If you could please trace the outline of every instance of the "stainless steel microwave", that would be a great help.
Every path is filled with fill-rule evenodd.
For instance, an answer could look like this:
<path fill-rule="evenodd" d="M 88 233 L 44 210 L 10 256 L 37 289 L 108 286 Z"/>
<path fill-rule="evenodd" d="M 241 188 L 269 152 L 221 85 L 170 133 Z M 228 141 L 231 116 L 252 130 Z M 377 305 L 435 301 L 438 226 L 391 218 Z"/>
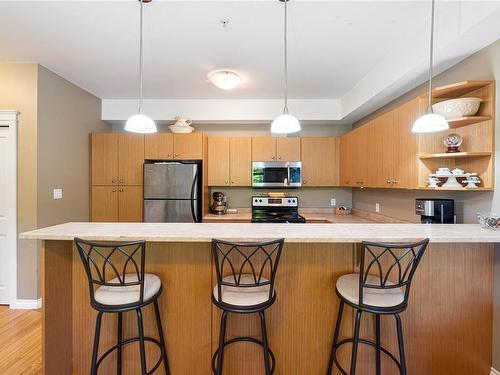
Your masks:
<path fill-rule="evenodd" d="M 301 162 L 252 162 L 252 186 L 257 187 L 290 188 L 301 187 Z"/>

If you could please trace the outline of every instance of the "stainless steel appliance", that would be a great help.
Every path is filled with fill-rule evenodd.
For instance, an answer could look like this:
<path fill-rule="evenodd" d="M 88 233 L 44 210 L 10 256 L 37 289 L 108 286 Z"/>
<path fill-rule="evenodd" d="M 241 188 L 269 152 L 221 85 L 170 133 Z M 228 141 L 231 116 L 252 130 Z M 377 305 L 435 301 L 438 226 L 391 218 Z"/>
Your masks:
<path fill-rule="evenodd" d="M 202 191 L 201 161 L 177 161 L 175 162 L 146 162 L 144 165 L 144 222 L 201 222 L 202 204 Z"/>
<path fill-rule="evenodd" d="M 301 162 L 252 162 L 252 187 L 261 187 L 282 188 L 287 187 L 291 188 L 300 187 L 302 182 L 301 175 Z"/>
<path fill-rule="evenodd" d="M 212 202 L 210 210 L 212 214 L 222 215 L 226 213 L 227 209 L 227 203 L 225 195 L 221 192 L 214 192 L 212 196 Z"/>
<path fill-rule="evenodd" d="M 252 196 L 252 223 L 305 223 L 305 218 L 298 214 L 298 198 L 293 196 L 280 198 L 277 198 L 265 196 Z"/>
<path fill-rule="evenodd" d="M 421 216 L 421 222 L 425 224 L 438 223 L 455 223 L 454 203 L 454 199 L 416 199 L 415 208 L 415 213 Z"/>

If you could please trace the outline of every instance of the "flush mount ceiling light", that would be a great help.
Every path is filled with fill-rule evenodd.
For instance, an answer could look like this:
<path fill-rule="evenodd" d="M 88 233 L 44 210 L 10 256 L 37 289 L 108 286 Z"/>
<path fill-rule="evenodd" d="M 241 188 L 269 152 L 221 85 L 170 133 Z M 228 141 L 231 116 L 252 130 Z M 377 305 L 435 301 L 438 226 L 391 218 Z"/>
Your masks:
<path fill-rule="evenodd" d="M 428 108 L 426 114 L 418 118 L 413 125 L 412 132 L 417 133 L 425 133 L 436 132 L 448 129 L 449 125 L 446 119 L 442 116 L 433 112 L 432 107 L 432 89 L 433 67 L 433 52 L 434 30 L 434 18 L 435 0 L 432 0 L 431 22 L 430 53 L 429 76 L 428 99 Z"/>
<path fill-rule="evenodd" d="M 211 82 L 217 87 L 225 90 L 229 90 L 234 88 L 238 86 L 241 82 L 241 78 L 237 72 L 230 70 L 217 70 L 211 72 L 207 75 L 207 79 Z"/>
<path fill-rule="evenodd" d="M 140 0 L 140 41 L 139 48 L 140 52 L 139 65 L 139 105 L 138 114 L 134 115 L 128 119 L 125 125 L 125 130 L 130 132 L 139 133 L 153 133 L 157 132 L 157 127 L 153 120 L 148 116 L 143 113 L 143 4 L 151 2 L 151 0 Z"/>
<path fill-rule="evenodd" d="M 301 130 L 300 122 L 293 115 L 289 114 L 288 103 L 288 57 L 287 34 L 287 4 L 289 0 L 278 0 L 284 3 L 284 83 L 285 81 L 284 90 L 284 105 L 283 114 L 274 119 L 271 125 L 271 132 L 274 133 L 285 134 L 297 132 Z"/>

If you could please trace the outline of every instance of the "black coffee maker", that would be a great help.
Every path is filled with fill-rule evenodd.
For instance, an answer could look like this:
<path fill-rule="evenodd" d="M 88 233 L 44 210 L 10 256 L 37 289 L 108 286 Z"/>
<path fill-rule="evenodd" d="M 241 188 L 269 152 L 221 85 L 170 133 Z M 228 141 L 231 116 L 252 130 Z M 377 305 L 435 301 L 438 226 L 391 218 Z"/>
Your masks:
<path fill-rule="evenodd" d="M 421 223 L 428 224 L 436 223 L 445 224 L 451 224 L 455 223 L 454 203 L 454 199 L 438 199 L 427 198 L 423 199 L 416 199 L 415 208 L 415 213 L 421 216 Z"/>

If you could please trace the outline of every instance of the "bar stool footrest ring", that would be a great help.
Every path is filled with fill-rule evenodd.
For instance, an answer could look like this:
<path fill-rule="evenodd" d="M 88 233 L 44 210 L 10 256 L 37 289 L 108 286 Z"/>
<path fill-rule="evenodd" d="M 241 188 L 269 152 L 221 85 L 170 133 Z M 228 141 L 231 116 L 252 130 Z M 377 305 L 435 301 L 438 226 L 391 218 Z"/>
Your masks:
<path fill-rule="evenodd" d="M 344 375 L 349 375 L 349 372 L 345 371 L 339 363 L 337 359 L 336 353 L 338 348 L 347 343 L 354 343 L 354 338 L 349 338 L 341 341 L 334 346 L 333 356 L 333 360 L 338 370 Z M 401 365 L 397 358 L 384 347 L 380 346 L 379 349 L 388 357 L 394 362 L 401 372 Z M 377 344 L 369 340 L 360 338 L 357 343 L 368 345 L 373 347 L 377 350 Z"/>
<path fill-rule="evenodd" d="M 225 348 L 227 346 L 237 342 L 250 342 L 259 345 L 263 347 L 264 346 L 262 341 L 256 339 L 251 337 L 238 337 L 225 342 L 224 341 L 223 347 Z M 271 349 L 269 348 L 268 347 L 269 356 L 272 362 L 271 369 L 271 374 L 273 374 L 275 370 L 275 358 L 273 353 Z M 214 354 L 212 360 L 212 370 L 215 375 L 217 373 L 216 364 L 217 359 L 218 355 L 218 349 Z"/>
<path fill-rule="evenodd" d="M 108 349 L 104 354 L 100 356 L 96 363 L 96 371 L 98 368 L 102 361 L 110 354 L 121 346 L 122 347 L 128 344 L 140 341 L 140 337 L 133 337 L 135 338 L 130 338 L 122 341 L 121 344 L 117 344 Z M 158 368 L 161 364 L 163 359 L 162 352 L 162 347 L 160 341 L 156 339 L 149 337 L 144 337 L 144 341 L 152 342 L 157 345 L 160 350 L 160 358 L 152 369 L 147 372 L 147 375 L 153 374 Z"/>

